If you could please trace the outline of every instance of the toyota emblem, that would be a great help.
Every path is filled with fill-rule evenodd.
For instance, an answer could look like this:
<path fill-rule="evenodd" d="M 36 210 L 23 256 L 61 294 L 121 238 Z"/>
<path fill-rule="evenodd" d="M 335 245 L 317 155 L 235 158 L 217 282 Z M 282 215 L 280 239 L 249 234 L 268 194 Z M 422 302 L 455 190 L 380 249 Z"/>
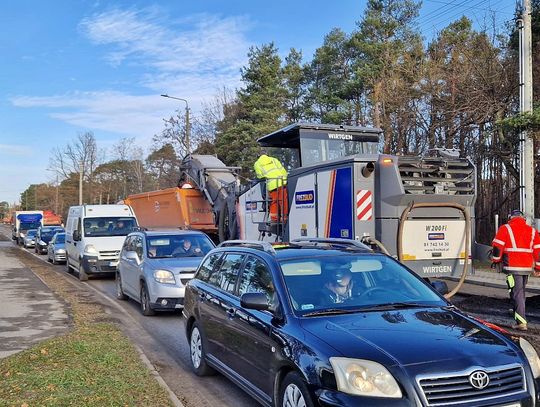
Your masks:
<path fill-rule="evenodd" d="M 470 374 L 469 379 L 470 384 L 475 388 L 480 390 L 486 388 L 488 385 L 490 380 L 488 375 L 486 372 L 482 371 L 478 370 L 480 371 L 474 371 L 474 372 Z"/>

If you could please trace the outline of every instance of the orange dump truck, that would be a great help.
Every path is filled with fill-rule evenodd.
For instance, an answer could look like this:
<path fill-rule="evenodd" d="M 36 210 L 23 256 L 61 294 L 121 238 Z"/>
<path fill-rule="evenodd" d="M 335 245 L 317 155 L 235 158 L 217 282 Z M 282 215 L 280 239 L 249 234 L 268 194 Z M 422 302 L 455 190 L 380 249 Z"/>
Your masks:
<path fill-rule="evenodd" d="M 215 224 L 212 209 L 210 205 L 199 190 L 195 189 L 167 188 L 166 189 L 131 195 L 123 201 L 124 203 L 132 207 L 134 211 L 140 226 L 148 228 L 179 228 L 199 230 L 211 234 L 217 233 L 217 228 Z"/>

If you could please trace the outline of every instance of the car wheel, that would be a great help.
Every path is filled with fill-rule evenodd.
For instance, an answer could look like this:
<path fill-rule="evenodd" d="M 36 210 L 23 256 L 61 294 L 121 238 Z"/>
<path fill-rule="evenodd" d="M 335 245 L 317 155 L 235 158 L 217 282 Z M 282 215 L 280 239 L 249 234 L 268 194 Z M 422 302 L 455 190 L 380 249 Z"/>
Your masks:
<path fill-rule="evenodd" d="M 78 274 L 79 280 L 82 281 L 87 281 L 88 279 L 88 275 L 84 270 L 82 265 L 79 265 Z"/>
<path fill-rule="evenodd" d="M 141 310 L 143 315 L 147 316 L 151 316 L 155 315 L 155 311 L 151 308 L 150 304 L 150 300 L 147 288 L 144 282 L 141 286 L 140 300 Z"/>
<path fill-rule="evenodd" d="M 201 333 L 197 322 L 194 322 L 192 328 L 191 328 L 189 344 L 190 346 L 190 357 L 192 368 L 195 374 L 199 376 L 205 376 L 214 374 L 215 370 L 208 365 L 206 361 L 206 355 L 204 345 L 203 337 Z"/>
<path fill-rule="evenodd" d="M 280 395 L 279 406 L 284 407 L 314 407 L 311 397 L 305 381 L 297 372 L 292 372 L 287 374 L 280 388 Z"/>
<path fill-rule="evenodd" d="M 116 298 L 120 300 L 127 300 L 128 297 L 124 294 L 122 287 L 121 277 L 120 272 L 117 272 L 116 275 Z"/>

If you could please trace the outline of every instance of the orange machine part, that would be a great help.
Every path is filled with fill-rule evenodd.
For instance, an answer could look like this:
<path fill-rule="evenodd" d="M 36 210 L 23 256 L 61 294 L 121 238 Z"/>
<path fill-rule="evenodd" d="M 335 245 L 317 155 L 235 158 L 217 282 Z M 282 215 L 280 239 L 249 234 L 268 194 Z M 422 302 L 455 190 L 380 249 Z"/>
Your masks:
<path fill-rule="evenodd" d="M 128 196 L 124 203 L 131 206 L 134 211 L 140 226 L 148 228 L 180 228 L 200 230 L 209 233 L 213 233 L 217 232 L 211 206 L 199 190 L 195 189 L 170 188 L 161 190 L 142 193 Z"/>

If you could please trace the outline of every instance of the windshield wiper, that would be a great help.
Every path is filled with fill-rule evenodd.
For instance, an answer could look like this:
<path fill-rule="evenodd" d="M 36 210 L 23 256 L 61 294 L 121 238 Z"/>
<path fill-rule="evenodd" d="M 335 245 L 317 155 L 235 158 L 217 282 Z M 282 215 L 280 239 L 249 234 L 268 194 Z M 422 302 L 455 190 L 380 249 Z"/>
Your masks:
<path fill-rule="evenodd" d="M 382 310 L 400 309 L 407 308 L 421 308 L 438 307 L 437 305 L 425 304 L 410 302 L 394 302 L 390 303 L 378 304 L 376 305 L 361 307 L 361 311 Z"/>
<path fill-rule="evenodd" d="M 307 313 L 302 316 L 307 317 L 316 316 L 327 315 L 332 315 L 343 314 L 354 313 L 358 312 L 358 309 L 346 309 L 334 308 L 330 308 L 328 309 L 320 310 Z"/>

